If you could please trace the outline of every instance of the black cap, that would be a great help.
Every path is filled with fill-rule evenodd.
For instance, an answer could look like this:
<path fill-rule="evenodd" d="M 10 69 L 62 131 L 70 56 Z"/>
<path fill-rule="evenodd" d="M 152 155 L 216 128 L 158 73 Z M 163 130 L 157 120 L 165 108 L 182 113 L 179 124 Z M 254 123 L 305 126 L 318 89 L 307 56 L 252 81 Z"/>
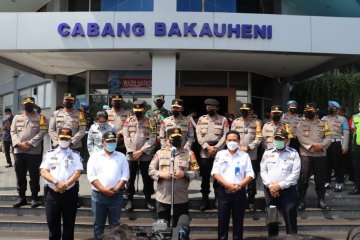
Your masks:
<path fill-rule="evenodd" d="M 240 110 L 251 110 L 252 108 L 252 104 L 250 103 L 242 103 L 240 107 Z"/>
<path fill-rule="evenodd" d="M 58 132 L 58 138 L 66 138 L 70 139 L 72 136 L 72 130 L 68 128 L 60 128 Z"/>
<path fill-rule="evenodd" d="M 118 95 L 113 95 L 111 99 L 111 100 L 118 101 L 122 101 L 123 100 L 122 95 L 120 95 L 116 94 Z"/>
<path fill-rule="evenodd" d="M 35 104 L 35 100 L 34 97 L 25 97 L 23 100 L 23 104 L 30 103 L 31 103 Z"/>
<path fill-rule="evenodd" d="M 204 101 L 205 105 L 215 106 L 219 106 L 219 101 L 215 99 L 207 99 Z"/>
<path fill-rule="evenodd" d="M 279 105 L 273 105 L 271 108 L 271 112 L 274 113 L 282 113 L 282 107 Z"/>
<path fill-rule="evenodd" d="M 274 133 L 274 138 L 280 138 L 284 139 L 288 138 L 288 132 L 285 130 L 281 128 L 280 129 L 276 129 L 278 130 Z"/>
<path fill-rule="evenodd" d="M 70 93 L 65 93 L 64 96 L 64 100 L 68 100 L 67 99 L 71 100 L 75 100 L 75 96 Z"/>
<path fill-rule="evenodd" d="M 105 133 L 104 133 L 102 137 L 102 140 L 105 140 L 106 142 L 115 141 L 117 140 L 116 135 L 114 132 L 110 131 L 109 131 Z"/>
<path fill-rule="evenodd" d="M 145 102 L 142 100 L 137 100 L 133 102 L 133 112 L 140 112 L 144 110 Z"/>
<path fill-rule="evenodd" d="M 181 99 L 173 99 L 172 102 L 171 106 L 174 107 L 182 107 L 183 105 L 183 100 Z"/>
<path fill-rule="evenodd" d="M 171 137 L 182 136 L 181 133 L 181 129 L 179 128 L 171 128 L 167 130 L 167 136 Z"/>

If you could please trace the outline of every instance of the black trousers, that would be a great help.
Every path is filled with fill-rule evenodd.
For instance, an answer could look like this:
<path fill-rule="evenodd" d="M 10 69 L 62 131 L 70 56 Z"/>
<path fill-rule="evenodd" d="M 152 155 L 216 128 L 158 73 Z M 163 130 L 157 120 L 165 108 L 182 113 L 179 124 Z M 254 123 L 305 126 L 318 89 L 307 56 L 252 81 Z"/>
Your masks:
<path fill-rule="evenodd" d="M 289 147 L 293 148 L 299 153 L 300 144 L 297 138 L 293 138 L 291 139 L 290 140 Z"/>
<path fill-rule="evenodd" d="M 315 180 L 315 188 L 317 195 L 319 199 L 323 199 L 325 195 L 325 182 L 327 171 L 327 164 L 326 157 L 312 157 L 300 155 L 301 163 L 301 170 L 298 185 L 299 196 L 300 200 L 304 200 L 308 186 L 309 179 L 312 174 L 314 174 Z"/>
<path fill-rule="evenodd" d="M 252 167 L 255 175 L 255 178 L 249 183 L 247 187 L 248 201 L 249 204 L 254 204 L 255 195 L 257 194 L 257 190 L 256 183 L 257 178 L 260 171 L 260 160 L 256 159 L 255 160 L 251 160 Z"/>
<path fill-rule="evenodd" d="M 343 158 L 342 151 L 341 142 L 332 142 L 328 149 L 327 150 L 327 162 L 328 166 L 327 171 L 327 175 L 326 182 L 330 182 L 331 180 L 331 168 L 333 168 L 335 172 L 336 182 L 339 183 L 344 183 L 344 167 L 345 163 Z"/>
<path fill-rule="evenodd" d="M 360 145 L 355 145 L 355 143 L 352 147 L 352 153 L 353 167 L 355 179 L 355 182 L 354 187 L 360 190 Z"/>
<path fill-rule="evenodd" d="M 19 153 L 14 155 L 15 161 L 15 169 L 17 181 L 17 189 L 20 197 L 24 198 L 27 188 L 27 178 L 25 177 L 29 171 L 30 181 L 29 180 L 31 192 L 33 197 L 37 197 L 40 190 L 40 186 L 39 182 L 40 178 L 40 173 L 39 169 L 42 159 L 42 154 L 35 154 Z"/>
<path fill-rule="evenodd" d="M 156 201 L 156 203 L 157 215 L 158 219 L 164 219 L 168 222 L 168 226 L 170 226 L 171 216 L 171 204 L 167 204 Z M 174 222 L 173 227 L 177 226 L 177 223 L 180 217 L 180 216 L 184 214 L 189 215 L 189 209 L 188 202 L 184 203 L 176 204 L 174 204 L 173 215 L 174 213 Z"/>
<path fill-rule="evenodd" d="M 213 166 L 214 160 L 214 158 L 200 158 L 200 161 L 198 161 L 199 166 L 200 170 L 200 176 L 202 177 L 201 184 L 201 188 L 200 192 L 201 192 L 203 196 L 208 196 L 210 192 L 210 183 L 211 171 Z M 215 193 L 216 196 L 217 194 L 217 182 L 214 178 L 213 186 Z"/>
<path fill-rule="evenodd" d="M 12 165 L 11 156 L 10 157 L 12 142 L 10 141 L 3 141 L 4 148 L 6 160 L 7 162 L 7 164 Z"/>
<path fill-rule="evenodd" d="M 78 197 L 77 190 L 73 187 L 63 193 L 55 192 L 49 188 L 45 197 L 45 205 L 47 222 L 49 230 L 49 240 L 58 240 L 62 239 L 67 240 L 74 240 L 74 232 L 75 222 L 77 210 L 77 205 Z M 61 218 L 63 222 L 63 232 L 61 235 Z"/>
<path fill-rule="evenodd" d="M 154 193 L 153 180 L 149 175 L 148 173 L 148 169 L 150 164 L 150 161 L 139 161 L 141 162 L 135 161 L 129 161 L 128 160 L 129 164 L 130 177 L 128 182 L 127 193 L 129 196 L 129 198 L 132 198 L 135 193 L 135 181 L 139 168 L 143 180 L 143 184 L 144 188 L 143 187 L 143 192 L 146 197 L 150 197 Z"/>
<path fill-rule="evenodd" d="M 297 234 L 298 229 L 297 226 L 297 214 L 298 198 L 298 194 L 295 186 L 291 186 L 290 188 L 284 189 L 280 191 L 280 196 L 277 198 L 271 198 L 269 191 L 266 187 L 264 190 L 266 206 L 275 205 L 281 212 L 283 216 L 285 222 L 286 230 L 286 234 Z M 279 232 L 279 226 L 268 226 L 268 236 L 277 236 Z"/>
<path fill-rule="evenodd" d="M 232 215 L 233 235 L 233 240 L 243 240 L 243 222 L 245 209 L 246 193 L 245 189 L 242 189 L 233 194 L 225 192 L 225 188 L 221 185 L 218 185 L 218 240 L 228 240 L 228 231 L 229 227 L 230 215 Z"/>

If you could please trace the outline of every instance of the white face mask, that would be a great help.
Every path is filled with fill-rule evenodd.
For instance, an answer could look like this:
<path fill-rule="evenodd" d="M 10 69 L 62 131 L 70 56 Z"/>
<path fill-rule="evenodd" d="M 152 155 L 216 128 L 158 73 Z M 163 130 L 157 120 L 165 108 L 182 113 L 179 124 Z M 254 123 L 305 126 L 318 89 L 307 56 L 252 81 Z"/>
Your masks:
<path fill-rule="evenodd" d="M 232 141 L 230 141 L 226 143 L 228 149 L 232 151 L 236 150 L 236 148 L 237 150 L 239 146 L 238 142 Z"/>
<path fill-rule="evenodd" d="M 64 140 L 60 140 L 59 143 L 59 147 L 64 149 L 69 147 L 70 143 L 70 141 Z"/>

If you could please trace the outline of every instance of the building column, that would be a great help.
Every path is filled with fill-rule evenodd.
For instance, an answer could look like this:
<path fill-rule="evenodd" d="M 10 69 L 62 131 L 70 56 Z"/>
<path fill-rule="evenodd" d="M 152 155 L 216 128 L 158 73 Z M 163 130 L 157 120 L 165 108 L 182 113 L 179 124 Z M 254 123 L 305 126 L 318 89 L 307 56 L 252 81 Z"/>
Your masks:
<path fill-rule="evenodd" d="M 19 113 L 19 91 L 17 87 L 18 79 L 18 74 L 15 74 L 13 78 L 13 107 L 12 111 L 14 115 Z"/>
<path fill-rule="evenodd" d="M 152 97 L 155 95 L 161 94 L 165 95 L 165 103 L 164 107 L 170 110 L 171 100 L 175 98 L 176 92 L 175 94 L 176 86 L 176 53 L 153 53 L 152 58 Z"/>

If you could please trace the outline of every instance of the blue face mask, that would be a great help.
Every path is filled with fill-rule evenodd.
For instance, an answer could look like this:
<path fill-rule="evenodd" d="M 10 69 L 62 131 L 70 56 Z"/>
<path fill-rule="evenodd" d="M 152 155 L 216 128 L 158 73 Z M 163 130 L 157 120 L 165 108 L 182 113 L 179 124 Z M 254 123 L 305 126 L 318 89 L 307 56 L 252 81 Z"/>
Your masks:
<path fill-rule="evenodd" d="M 279 140 L 275 140 L 274 142 L 276 149 L 279 149 L 280 150 L 285 148 L 285 141 Z"/>
<path fill-rule="evenodd" d="M 105 148 L 106 150 L 106 151 L 110 152 L 114 152 L 116 148 L 117 145 L 116 142 L 111 142 L 107 143 Z"/>

